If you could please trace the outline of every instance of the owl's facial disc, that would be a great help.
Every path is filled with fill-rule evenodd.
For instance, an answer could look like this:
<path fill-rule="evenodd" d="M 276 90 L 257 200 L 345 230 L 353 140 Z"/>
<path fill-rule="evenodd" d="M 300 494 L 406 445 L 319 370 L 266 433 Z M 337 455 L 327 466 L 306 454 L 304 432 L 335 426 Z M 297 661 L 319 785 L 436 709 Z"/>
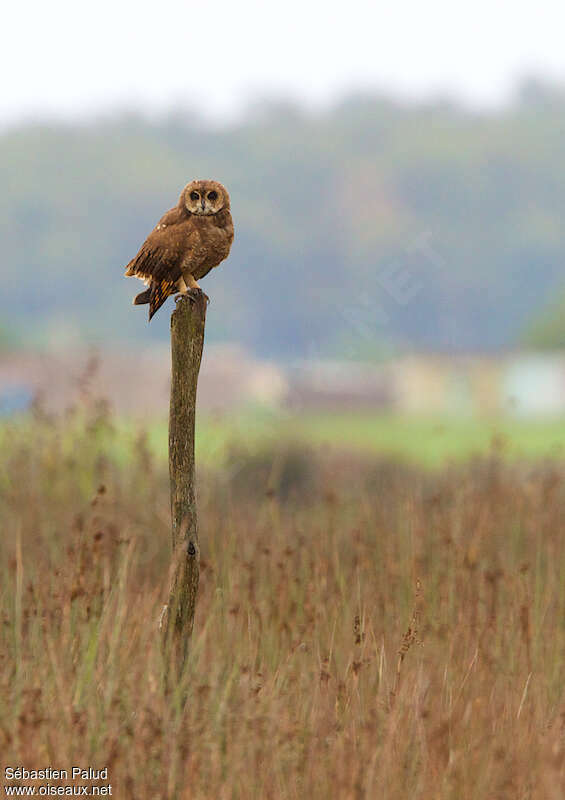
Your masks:
<path fill-rule="evenodd" d="M 189 191 L 185 193 L 184 198 L 186 208 L 192 215 L 212 215 L 221 211 L 225 204 L 224 194 L 220 185 L 212 181 L 208 182 L 194 182 Z"/>

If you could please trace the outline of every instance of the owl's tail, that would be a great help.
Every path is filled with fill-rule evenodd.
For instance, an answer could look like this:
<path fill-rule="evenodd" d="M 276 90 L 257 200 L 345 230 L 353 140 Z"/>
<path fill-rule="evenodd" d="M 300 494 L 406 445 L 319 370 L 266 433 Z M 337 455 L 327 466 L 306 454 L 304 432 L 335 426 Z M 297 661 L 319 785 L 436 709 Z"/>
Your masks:
<path fill-rule="evenodd" d="M 150 303 L 151 289 L 150 287 L 145 290 L 136 296 L 133 301 L 133 305 L 141 305 L 145 304 Z"/>
<path fill-rule="evenodd" d="M 159 282 L 152 281 L 151 285 L 145 290 L 136 296 L 133 301 L 133 305 L 138 305 L 149 304 L 149 322 L 170 295 L 175 293 L 176 289 L 176 283 L 164 280 Z"/>

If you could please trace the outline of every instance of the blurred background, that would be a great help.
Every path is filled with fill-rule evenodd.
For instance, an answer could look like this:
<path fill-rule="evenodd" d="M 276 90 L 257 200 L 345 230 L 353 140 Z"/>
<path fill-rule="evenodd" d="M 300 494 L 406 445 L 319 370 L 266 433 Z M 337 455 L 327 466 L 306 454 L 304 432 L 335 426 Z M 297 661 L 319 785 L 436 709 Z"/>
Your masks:
<path fill-rule="evenodd" d="M 563 0 L 304 1 L 99 0 L 95 3 L 31 0 L 4 4 L 0 71 L 0 754 L 7 766 L 108 768 L 115 798 L 398 799 L 545 800 L 565 797 L 565 10 Z M 130 304 L 142 284 L 124 276 L 124 267 L 187 182 L 194 177 L 220 179 L 230 190 L 236 233 L 230 258 L 201 283 L 210 300 L 198 394 L 196 446 L 200 578 L 194 634 L 183 675 L 170 674 L 157 630 L 179 553 L 171 561 L 170 484 L 167 460 L 172 298 L 148 325 L 146 308 Z"/>
<path fill-rule="evenodd" d="M 0 413 L 8 419 L 40 403 L 47 413 L 61 412 L 84 396 L 103 398 L 119 420 L 149 422 L 157 447 L 166 447 L 163 427 L 168 408 L 170 300 L 149 327 L 145 310 L 130 306 L 140 284 L 123 276 L 123 267 L 189 179 L 206 176 L 225 182 L 231 194 L 236 236 L 230 259 L 204 281 L 210 301 L 200 395 L 200 445 L 216 453 L 227 437 L 286 432 L 317 442 L 386 450 L 433 462 L 509 439 L 520 452 L 550 454 L 565 444 L 565 138 L 565 58 L 560 33 L 565 14 L 559 2 L 540 0 L 534 16 L 528 3 L 397 3 L 391 6 L 356 0 L 342 6 L 293 0 L 276 7 L 250 0 L 206 4 L 169 0 L 160 4 L 103 0 L 88 11 L 65 0 L 7 8 L 0 67 L 6 79 L 0 99 L 1 242 L 0 343 Z"/>

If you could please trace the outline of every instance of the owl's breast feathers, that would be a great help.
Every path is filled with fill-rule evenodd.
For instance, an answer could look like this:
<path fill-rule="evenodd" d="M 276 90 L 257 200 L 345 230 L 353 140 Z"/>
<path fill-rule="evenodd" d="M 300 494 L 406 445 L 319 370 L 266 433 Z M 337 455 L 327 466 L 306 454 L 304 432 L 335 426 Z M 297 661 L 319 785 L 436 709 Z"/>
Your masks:
<path fill-rule="evenodd" d="M 228 256 L 234 236 L 233 223 L 229 209 L 224 209 L 216 214 L 198 216 L 187 213 L 177 206 L 166 213 L 146 239 L 136 256 L 127 264 L 125 275 L 139 277 L 150 287 L 150 318 L 171 294 L 175 293 L 178 283 L 183 276 L 192 275 L 195 281 L 203 277 Z"/>

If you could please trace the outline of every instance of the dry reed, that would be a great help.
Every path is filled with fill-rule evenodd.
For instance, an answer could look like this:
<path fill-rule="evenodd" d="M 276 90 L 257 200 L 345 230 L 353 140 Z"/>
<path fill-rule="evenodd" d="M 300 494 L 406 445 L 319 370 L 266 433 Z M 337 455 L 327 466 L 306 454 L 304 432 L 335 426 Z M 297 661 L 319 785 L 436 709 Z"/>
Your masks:
<path fill-rule="evenodd" d="M 114 796 L 121 798 L 273 798 L 425 798 L 538 800 L 565 796 L 565 483 L 558 465 L 509 465 L 494 457 L 435 474 L 349 457 L 292 456 L 300 468 L 285 468 L 278 451 L 264 470 L 244 462 L 236 473 L 200 475 L 199 492 L 202 549 L 201 584 L 192 648 L 178 691 L 166 692 L 157 623 L 166 596 L 170 554 L 167 466 L 154 461 L 141 436 L 130 453 L 122 453 L 112 423 L 101 409 L 53 423 L 45 418 L 3 433 L 0 475 L 0 576 L 0 751 L 5 765 L 108 767 Z M 285 487 L 273 485 L 274 463 Z"/>

